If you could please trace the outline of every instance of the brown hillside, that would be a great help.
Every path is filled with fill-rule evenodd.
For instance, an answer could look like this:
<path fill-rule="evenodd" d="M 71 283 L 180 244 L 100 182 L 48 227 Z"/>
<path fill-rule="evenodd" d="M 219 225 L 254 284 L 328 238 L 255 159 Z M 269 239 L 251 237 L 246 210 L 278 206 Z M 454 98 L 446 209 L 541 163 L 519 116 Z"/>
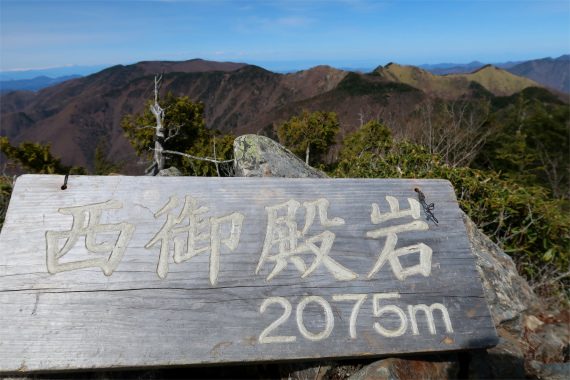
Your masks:
<path fill-rule="evenodd" d="M 497 67 L 491 65 L 487 65 L 469 74 L 453 74 L 440 76 L 423 69 L 412 66 L 402 66 L 395 63 L 391 63 L 385 66 L 375 69 L 375 73 L 389 80 L 407 84 L 422 90 L 426 93 L 435 96 L 448 99 L 453 99 L 467 93 L 471 82 L 475 81 L 479 83 L 489 91 L 495 95 L 500 96 L 511 95 L 528 87 L 545 87 L 527 78 L 517 76 Z"/>
<path fill-rule="evenodd" d="M 145 72 L 141 75 L 155 75 L 156 73 L 160 73 L 162 68 L 166 69 L 164 73 L 183 72 L 187 73 L 192 72 L 222 71 L 227 72 L 236 70 L 248 65 L 245 63 L 223 62 L 209 61 L 198 59 L 192 59 L 194 60 L 182 61 L 146 61 L 140 62 L 136 65 Z"/>
<path fill-rule="evenodd" d="M 271 72 L 258 67 L 239 63 L 224 63 L 193 60 L 183 62 L 146 62 L 125 66 L 115 66 L 83 78 L 73 79 L 35 92 L 15 91 L 1 96 L 0 135 L 9 137 L 13 144 L 25 141 L 52 143 L 52 153 L 62 158 L 63 163 L 92 168 L 95 150 L 101 137 L 108 135 L 107 144 L 110 158 L 116 161 L 126 159 L 129 164 L 128 174 L 140 174 L 144 167 L 135 165 L 136 159 L 120 125 L 124 115 L 141 112 L 152 95 L 155 74 L 165 69 L 163 95 L 170 91 L 175 96 L 187 96 L 195 101 L 203 101 L 205 120 L 207 127 L 237 134 L 252 133 L 275 134 L 280 123 L 305 110 L 312 111 L 325 110 L 337 113 L 343 135 L 359 127 L 361 123 L 373 119 L 391 120 L 404 127 L 417 104 L 427 96 L 454 98 L 470 94 L 469 86 L 472 81 L 477 81 L 497 95 L 508 93 L 508 86 L 520 87 L 533 82 L 494 68 L 486 68 L 470 75 L 441 77 L 418 68 L 392 64 L 380 67 L 370 74 L 364 74 L 339 70 L 326 66 L 318 66 L 311 69 L 284 75 Z"/>
<path fill-rule="evenodd" d="M 165 68 L 164 94 L 170 91 L 176 96 L 188 96 L 196 101 L 204 101 L 206 125 L 230 132 L 239 126 L 248 125 L 251 130 L 260 128 L 253 121 L 260 115 L 284 104 L 315 96 L 334 88 L 343 78 L 346 72 L 322 66 L 294 74 L 283 75 L 270 72 L 258 67 L 241 64 L 211 62 L 195 60 L 183 62 L 142 62 L 136 65 L 112 67 L 90 76 L 69 81 L 46 88 L 36 93 L 24 92 L 13 92 L 2 96 L 1 135 L 9 137 L 13 143 L 28 141 L 44 143 L 51 142 L 53 155 L 62 157 L 64 163 L 92 167 L 94 151 L 100 138 L 109 134 L 108 143 L 110 157 L 115 160 L 127 159 L 134 163 L 133 151 L 123 134 L 120 123 L 125 114 L 133 114 L 142 111 L 146 102 L 152 95 L 154 74 Z"/>

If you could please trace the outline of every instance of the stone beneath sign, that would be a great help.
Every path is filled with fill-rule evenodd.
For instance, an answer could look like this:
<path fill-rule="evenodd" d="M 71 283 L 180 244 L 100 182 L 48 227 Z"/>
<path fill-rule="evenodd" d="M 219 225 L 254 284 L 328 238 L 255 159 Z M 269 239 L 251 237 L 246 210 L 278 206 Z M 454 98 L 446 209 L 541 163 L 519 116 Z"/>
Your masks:
<path fill-rule="evenodd" d="M 455 197 L 447 180 L 341 180 L 162 177 L 104 177 L 70 176 L 67 190 L 61 190 L 63 176 L 26 176 L 18 178 L 0 240 L 0 336 L 0 368 L 2 372 L 172 365 L 386 355 L 409 352 L 443 351 L 492 346 L 498 341 Z M 417 197 L 420 189 L 435 209 L 439 224 L 426 219 Z"/>
<path fill-rule="evenodd" d="M 404 379 L 437 379 L 441 380 L 452 379 L 456 379 L 459 372 L 459 365 L 456 354 L 445 354 L 441 355 L 420 356 L 407 358 L 389 358 L 380 360 L 369 365 L 351 376 L 348 380 L 381 380 Z"/>

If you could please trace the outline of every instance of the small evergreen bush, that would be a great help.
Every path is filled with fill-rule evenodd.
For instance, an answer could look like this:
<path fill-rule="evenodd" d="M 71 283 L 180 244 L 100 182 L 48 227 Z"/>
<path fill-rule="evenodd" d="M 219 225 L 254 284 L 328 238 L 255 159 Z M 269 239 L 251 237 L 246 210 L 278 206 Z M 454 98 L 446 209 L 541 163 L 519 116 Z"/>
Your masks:
<path fill-rule="evenodd" d="M 549 191 L 541 186 L 525 186 L 511 178 L 494 171 L 486 171 L 465 167 L 453 167 L 443 164 L 442 158 L 435 154 L 431 154 L 423 147 L 405 140 L 401 141 L 394 141 L 386 132 L 373 145 L 366 131 L 375 130 L 364 126 L 360 130 L 349 135 L 342 141 L 345 148 L 340 153 L 338 163 L 328 169 L 328 174 L 332 177 L 368 178 L 436 178 L 449 180 L 454 187 L 460 207 L 474 222 L 478 227 L 507 253 L 513 257 L 521 272 L 540 293 L 544 293 L 546 289 L 559 284 L 558 289 L 562 289 L 566 296 L 570 295 L 570 277 L 567 272 L 569 259 L 570 217 L 564 210 L 564 202 L 549 197 Z"/>

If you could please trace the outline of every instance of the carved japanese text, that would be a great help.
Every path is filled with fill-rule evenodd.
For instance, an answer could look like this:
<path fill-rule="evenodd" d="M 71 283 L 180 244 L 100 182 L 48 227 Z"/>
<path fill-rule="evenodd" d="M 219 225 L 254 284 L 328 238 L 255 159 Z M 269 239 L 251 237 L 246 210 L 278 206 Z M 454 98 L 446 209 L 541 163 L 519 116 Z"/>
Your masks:
<path fill-rule="evenodd" d="M 395 249 L 398 239 L 397 233 L 419 230 L 424 231 L 429 229 L 428 224 L 422 221 L 417 220 L 403 224 L 382 228 L 372 231 L 368 231 L 366 235 L 373 238 L 378 238 L 386 235 L 386 241 L 380 255 L 365 278 L 371 279 L 382 267 L 387 262 L 389 262 L 395 275 L 400 281 L 404 281 L 406 277 L 415 274 L 421 274 L 428 278 L 431 272 L 431 263 L 432 249 L 423 243 L 416 244 L 401 248 Z M 372 223 L 377 224 L 394 219 L 403 218 L 410 215 L 413 219 L 419 219 L 420 215 L 420 205 L 418 201 L 411 198 L 407 198 L 411 209 L 405 210 L 400 210 L 398 200 L 391 196 L 385 196 L 391 211 L 385 213 L 381 213 L 377 204 L 373 203 L 372 208 L 371 219 Z M 404 269 L 399 261 L 399 257 L 410 254 L 415 252 L 419 252 L 420 258 L 420 263 Z"/>
<path fill-rule="evenodd" d="M 332 231 L 326 230 L 316 235 L 306 238 L 304 242 L 299 244 L 298 240 L 305 236 L 309 231 L 314 221 L 317 208 L 321 226 L 327 228 L 345 225 L 345 220 L 338 217 L 329 219 L 327 214 L 329 201 L 323 198 L 309 202 L 303 202 L 306 212 L 304 227 L 299 232 L 295 218 L 301 203 L 293 199 L 273 206 L 266 206 L 267 220 L 267 227 L 261 255 L 255 273 L 258 274 L 267 260 L 274 262 L 274 266 L 265 279 L 268 282 L 286 268 L 289 259 L 300 272 L 303 279 L 315 272 L 318 267 L 323 266 L 339 281 L 346 281 L 358 278 L 357 274 L 341 265 L 329 256 L 335 237 Z M 314 259 L 308 267 L 303 259 L 297 255 L 311 251 L 314 255 Z M 278 211 L 285 211 L 285 215 L 278 216 Z M 273 254 L 271 252 L 276 245 L 278 252 Z"/>
<path fill-rule="evenodd" d="M 209 278 L 211 285 L 217 285 L 220 262 L 220 251 L 222 243 L 231 253 L 237 248 L 241 233 L 244 216 L 237 212 L 221 217 L 211 217 L 207 220 L 202 220 L 200 215 L 209 211 L 210 207 L 200 206 L 196 208 L 196 200 L 190 196 L 186 196 L 183 208 L 178 216 L 170 213 L 181 204 L 177 197 L 171 197 L 168 203 L 154 215 L 155 219 L 168 213 L 166 222 L 157 234 L 144 246 L 148 249 L 159 242 L 161 243 L 157 273 L 160 278 L 164 279 L 168 272 L 171 242 L 174 241 L 174 251 L 173 258 L 175 263 L 180 263 L 190 259 L 203 252 L 210 251 L 210 259 Z M 221 227 L 223 223 L 231 223 L 229 236 L 222 238 L 221 233 Z M 186 233 L 186 240 L 178 236 L 171 236 L 178 233 Z M 188 219 L 188 224 L 178 227 L 185 219 Z M 205 228 L 210 228 L 210 232 L 199 232 Z"/>
<path fill-rule="evenodd" d="M 113 200 L 105 202 L 82 206 L 59 208 L 59 213 L 73 216 L 72 228 L 68 231 L 46 231 L 47 255 L 47 268 L 49 273 L 54 274 L 59 272 L 68 271 L 89 267 L 100 267 L 106 276 L 110 276 L 117 267 L 135 230 L 135 226 L 125 222 L 114 224 L 99 225 L 103 210 L 110 210 L 123 208 L 121 202 Z M 82 235 L 85 239 L 85 246 L 88 252 L 96 254 L 109 254 L 106 258 L 91 258 L 78 261 L 60 263 L 59 261 L 77 242 Z M 115 242 L 107 242 L 97 243 L 97 233 L 119 232 Z M 66 239 L 63 247 L 59 249 L 59 239 Z M 89 222 L 84 226 L 86 218 Z"/>

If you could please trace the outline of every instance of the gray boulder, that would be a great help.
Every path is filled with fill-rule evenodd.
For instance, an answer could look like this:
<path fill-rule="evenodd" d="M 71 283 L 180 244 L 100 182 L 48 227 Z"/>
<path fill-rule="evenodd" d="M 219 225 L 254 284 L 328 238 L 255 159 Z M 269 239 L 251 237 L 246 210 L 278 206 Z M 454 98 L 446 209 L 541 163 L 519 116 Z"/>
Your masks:
<path fill-rule="evenodd" d="M 182 173 L 175 167 L 171 167 L 166 169 L 160 170 L 157 176 L 182 176 Z"/>
<path fill-rule="evenodd" d="M 263 136 L 253 135 L 242 135 L 234 140 L 235 174 L 236 177 L 270 177 L 293 178 L 326 178 L 328 177 L 325 173 L 307 165 L 291 152 L 273 140 Z"/>
<path fill-rule="evenodd" d="M 457 379 L 460 367 L 458 359 L 456 354 L 442 354 L 438 355 L 421 356 L 406 358 L 388 358 L 377 361 L 367 366 L 348 378 L 350 380 L 384 380 L 407 379 Z"/>
<path fill-rule="evenodd" d="M 538 378 L 544 380 L 568 380 L 570 377 L 570 362 L 556 363 L 542 363 L 538 361 L 534 360 L 530 362 L 530 366 L 534 372 L 533 375 Z"/>
<path fill-rule="evenodd" d="M 470 351 L 470 357 L 468 373 L 470 379 L 486 379 L 490 378 L 499 379 L 525 379 L 525 370 L 524 353 L 520 343 L 516 338 L 503 328 L 498 328 L 499 342 L 497 346 L 487 350 L 474 350 Z"/>
<path fill-rule="evenodd" d="M 287 363 L 282 363 L 278 365 L 279 371 L 279 375 L 282 380 L 301 380 L 308 379 L 321 380 L 328 379 L 335 364 L 334 362 L 291 362 Z"/>
<path fill-rule="evenodd" d="M 542 341 L 536 352 L 536 356 L 540 357 L 542 359 L 547 362 L 562 361 L 564 358 L 563 349 L 564 351 L 564 342 L 552 331 L 548 331 L 544 336 Z"/>
<path fill-rule="evenodd" d="M 488 237 L 478 230 L 476 225 L 466 214 L 462 212 L 464 224 L 468 235 L 471 248 L 476 260 L 476 264 L 494 322 L 496 327 L 501 326 L 519 339 L 524 331 L 522 320 L 524 311 L 535 311 L 545 308 L 524 279 L 518 273 L 512 258 L 503 252 L 501 248 L 491 241 Z"/>

